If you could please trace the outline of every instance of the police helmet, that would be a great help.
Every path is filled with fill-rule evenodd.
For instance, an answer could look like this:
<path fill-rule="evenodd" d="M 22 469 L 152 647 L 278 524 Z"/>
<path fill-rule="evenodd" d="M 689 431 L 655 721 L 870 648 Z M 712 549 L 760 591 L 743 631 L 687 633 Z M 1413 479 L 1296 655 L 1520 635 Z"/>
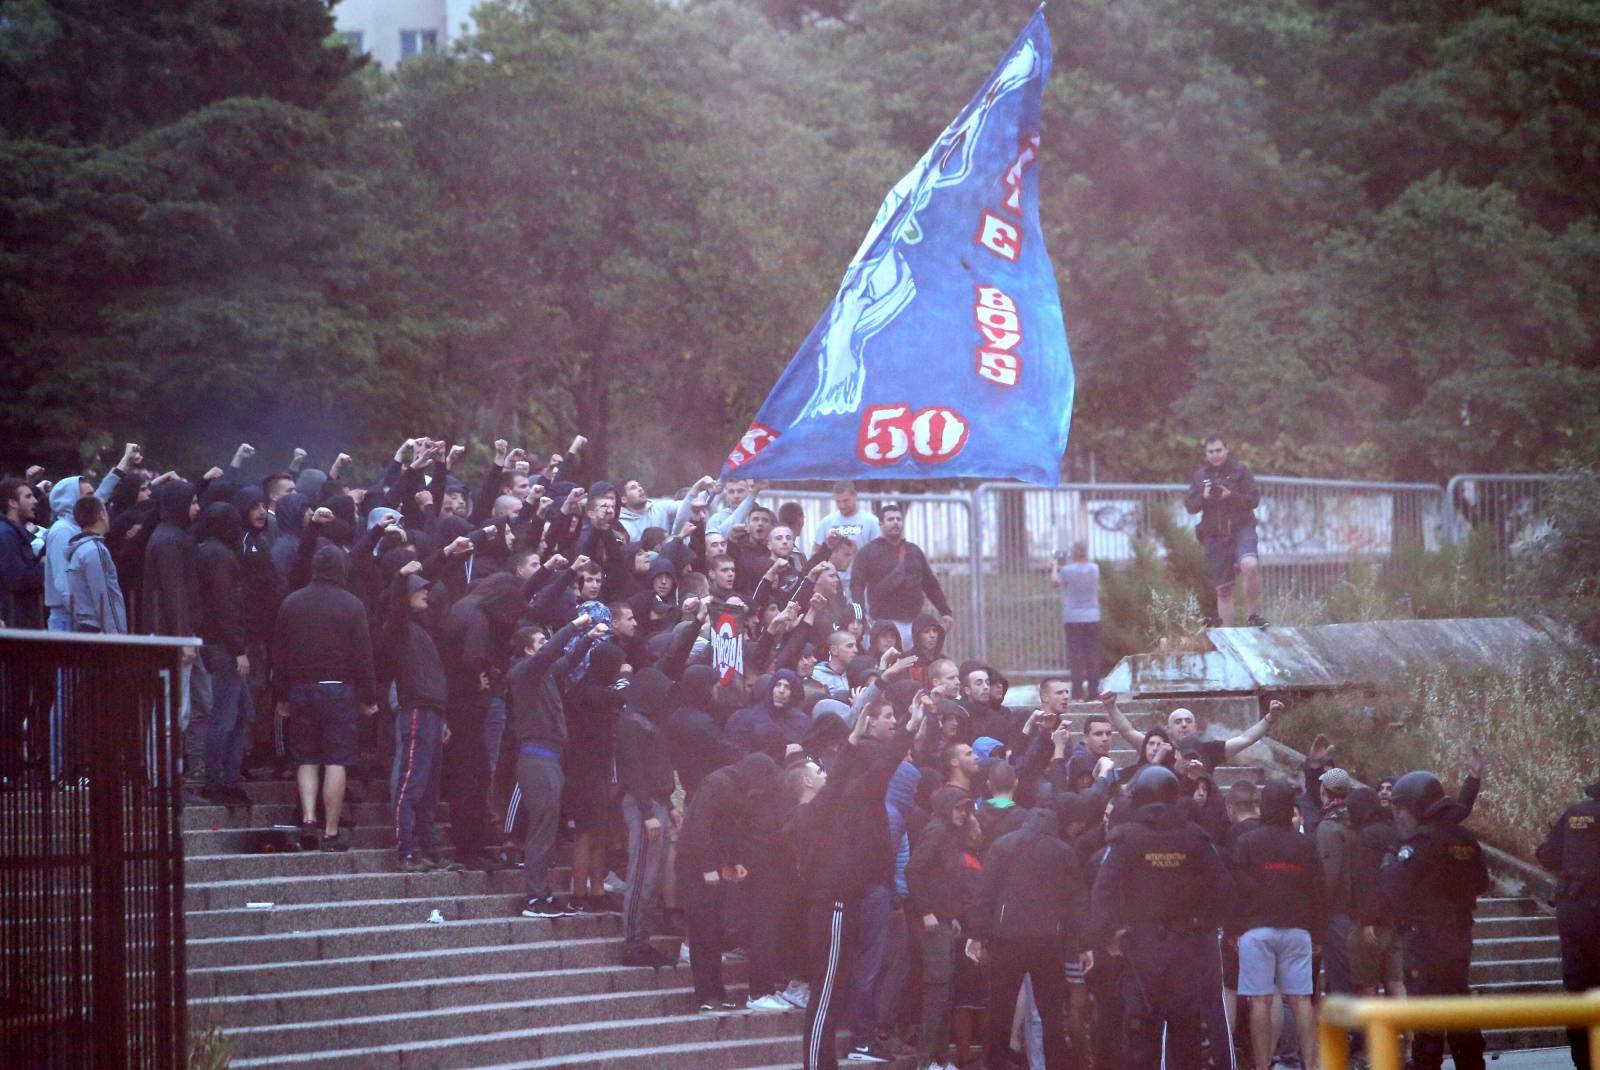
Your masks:
<path fill-rule="evenodd" d="M 1134 809 L 1156 803 L 1176 803 L 1179 793 L 1179 782 L 1174 773 L 1163 765 L 1147 765 L 1133 777 L 1130 788 L 1130 798 Z"/>
<path fill-rule="evenodd" d="M 1391 793 L 1391 804 L 1406 811 L 1419 819 L 1424 817 L 1433 806 L 1445 798 L 1444 789 L 1437 777 L 1430 772 L 1418 770 L 1406 773 L 1394 782 Z"/>

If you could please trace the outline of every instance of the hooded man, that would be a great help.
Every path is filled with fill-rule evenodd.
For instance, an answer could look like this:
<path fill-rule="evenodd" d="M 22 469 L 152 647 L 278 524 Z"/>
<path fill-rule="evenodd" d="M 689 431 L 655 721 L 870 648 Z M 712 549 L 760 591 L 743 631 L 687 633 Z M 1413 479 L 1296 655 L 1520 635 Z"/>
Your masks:
<path fill-rule="evenodd" d="M 675 783 L 668 739 L 664 727 L 672 681 L 666 674 L 652 667 L 634 674 L 624 692 L 624 707 L 617 725 L 615 745 L 617 780 L 623 791 L 622 810 L 628 833 L 628 857 L 623 927 L 623 963 L 628 965 L 671 966 L 677 962 L 650 946 L 647 919 L 652 902 L 659 896 L 668 845 L 668 828 L 681 822 L 681 815 L 671 806 Z"/>
<path fill-rule="evenodd" d="M 728 885 L 742 882 L 749 874 L 745 864 L 746 828 L 752 808 L 771 804 L 780 789 L 780 770 L 770 755 L 751 753 L 705 777 L 686 811 L 678 844 L 677 885 L 684 911 L 696 1003 L 701 1014 L 725 1013 L 740 1009 L 728 999 L 722 975 L 723 935 Z"/>
<path fill-rule="evenodd" d="M 963 925 L 970 925 L 970 912 L 980 903 L 981 874 L 966 864 L 965 855 L 973 845 L 973 798 L 960 788 L 945 786 L 933 793 L 929 818 L 911 855 L 905 874 L 909 896 L 906 909 L 914 944 L 920 953 L 923 981 L 918 1056 L 933 1065 L 943 1065 L 948 1047 L 955 938 Z"/>
<path fill-rule="evenodd" d="M 1551 832 L 1535 854 L 1540 863 L 1560 875 L 1561 881 L 1556 897 L 1558 931 L 1560 938 L 1564 989 L 1574 993 L 1600 986 L 1600 778 L 1585 787 L 1587 798 L 1567 808 L 1553 826 Z M 1569 1043 L 1575 1067 L 1590 1066 L 1589 1036 L 1583 1028 L 1568 1028 Z"/>
<path fill-rule="evenodd" d="M 346 784 L 346 768 L 358 758 L 357 706 L 367 717 L 377 712 L 377 696 L 367 613 L 359 599 L 344 588 L 346 557 L 337 547 L 325 546 L 314 553 L 310 583 L 286 597 L 279 611 L 272 642 L 273 667 L 271 679 L 278 716 L 287 718 L 286 739 L 291 759 L 296 763 L 301 816 L 300 831 L 302 844 L 319 840 L 316 813 L 320 772 L 323 815 L 321 849 L 331 851 L 348 851 L 348 842 L 339 831 Z"/>
<path fill-rule="evenodd" d="M 177 636 L 196 636 L 199 611 L 198 570 L 195 545 L 189 529 L 198 511 L 193 485 L 181 479 L 165 483 L 156 494 L 160 509 L 160 522 L 147 543 L 144 573 L 145 621 L 155 634 Z"/>
<path fill-rule="evenodd" d="M 1348 862 L 1351 895 L 1350 911 L 1355 927 L 1351 942 L 1351 971 L 1355 990 L 1361 995 L 1374 995 L 1382 984 L 1390 997 L 1404 994 L 1399 942 L 1393 909 L 1380 892 L 1378 878 L 1384 860 L 1398 851 L 1399 838 L 1390 814 L 1373 789 L 1364 786 L 1353 788 L 1346 800 L 1347 811 L 1356 835 Z"/>
<path fill-rule="evenodd" d="M 697 664 L 687 667 L 670 697 L 671 712 L 666 725 L 673 763 L 688 798 L 692 798 L 701 783 L 713 771 L 736 761 L 740 755 L 724 738 L 714 715 L 714 694 L 720 674 L 711 665 Z"/>
<path fill-rule="evenodd" d="M 212 703 L 205 744 L 206 782 L 200 793 L 209 801 L 228 805 L 249 805 L 250 800 L 240 786 L 241 768 L 248 728 L 254 712 L 249 686 L 250 663 L 247 652 L 244 598 L 240 552 L 243 542 L 243 524 L 234 506 L 220 500 L 206 507 L 195 530 L 198 541 L 196 555 L 200 610 L 201 660 L 212 680 Z"/>
<path fill-rule="evenodd" d="M 1313 946 L 1321 936 L 1326 920 L 1326 900 L 1322 871 L 1316 847 L 1293 828 L 1296 790 L 1285 780 L 1273 780 L 1262 789 L 1260 800 L 1261 826 L 1239 838 L 1233 850 L 1242 903 L 1238 994 L 1249 999 L 1251 1039 L 1257 1070 L 1271 1070 L 1273 1050 L 1271 1004 L 1275 992 L 1280 992 L 1296 1019 L 1301 1052 L 1309 1054 L 1316 1051 L 1316 1025 L 1312 998 L 1314 990 Z"/>
<path fill-rule="evenodd" d="M 437 853 L 433 821 L 439 795 L 445 732 L 443 715 L 448 703 L 448 683 L 430 625 L 432 584 L 421 575 L 421 564 L 413 561 L 402 566 L 394 577 L 382 620 L 381 641 L 384 662 L 391 667 L 397 704 L 395 729 L 397 768 L 393 800 L 398 865 L 402 872 L 425 872 L 435 868 L 433 858 Z"/>
<path fill-rule="evenodd" d="M 751 753 L 757 749 L 757 737 L 767 728 L 774 729 L 785 745 L 801 743 L 810 727 L 810 718 L 801 704 L 803 693 L 800 677 L 792 670 L 780 669 L 756 683 L 754 704 L 738 711 L 730 717 L 724 729 L 724 737 L 729 745 L 742 753 Z"/>

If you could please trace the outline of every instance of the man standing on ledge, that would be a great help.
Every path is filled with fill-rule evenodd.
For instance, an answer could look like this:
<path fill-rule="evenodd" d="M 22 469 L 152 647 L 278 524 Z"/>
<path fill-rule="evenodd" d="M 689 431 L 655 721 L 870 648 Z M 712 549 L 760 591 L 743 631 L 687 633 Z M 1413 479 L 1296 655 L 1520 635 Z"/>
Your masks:
<path fill-rule="evenodd" d="M 1245 626 L 1264 627 L 1267 623 L 1258 612 L 1261 589 L 1254 510 L 1260 497 L 1248 466 L 1230 459 L 1227 447 L 1221 436 L 1213 434 L 1204 441 L 1206 462 L 1193 474 L 1184 504 L 1189 514 L 1202 514 L 1195 533 L 1204 550 L 1211 580 L 1215 589 L 1221 627 L 1234 627 L 1237 610 L 1246 610 Z M 1235 588 L 1237 579 L 1243 590 L 1236 610 Z"/>

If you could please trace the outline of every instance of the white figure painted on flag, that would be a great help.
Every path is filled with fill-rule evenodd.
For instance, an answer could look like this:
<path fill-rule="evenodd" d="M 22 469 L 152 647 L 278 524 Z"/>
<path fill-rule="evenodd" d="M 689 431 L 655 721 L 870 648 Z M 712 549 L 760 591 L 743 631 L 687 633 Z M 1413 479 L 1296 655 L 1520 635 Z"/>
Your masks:
<path fill-rule="evenodd" d="M 961 184 L 970 174 L 973 155 L 989 113 L 999 99 L 1022 88 L 1039 70 L 1041 58 L 1030 40 L 999 71 L 990 89 L 967 115 L 958 118 L 886 196 L 873 223 L 846 272 L 818 347 L 818 384 L 792 424 L 816 415 L 849 414 L 860 410 L 866 374 L 864 352 L 867 342 L 894 321 L 916 296 L 915 280 L 899 246 L 917 244 L 922 237 L 916 218 L 938 188 Z M 887 227 L 889 238 L 880 248 L 878 242 Z"/>

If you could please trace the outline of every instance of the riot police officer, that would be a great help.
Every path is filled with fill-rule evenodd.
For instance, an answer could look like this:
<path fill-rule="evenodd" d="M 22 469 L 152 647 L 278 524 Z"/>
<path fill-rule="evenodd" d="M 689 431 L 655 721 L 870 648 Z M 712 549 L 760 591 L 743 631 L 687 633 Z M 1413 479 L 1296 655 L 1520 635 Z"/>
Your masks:
<path fill-rule="evenodd" d="M 1399 778 L 1393 785 L 1391 801 L 1401 842 L 1397 853 L 1380 868 L 1378 883 L 1396 910 L 1403 933 L 1404 971 L 1409 996 L 1468 994 L 1475 900 L 1489 885 L 1487 868 L 1477 837 L 1459 825 L 1464 812 L 1455 801 L 1448 799 L 1438 779 L 1427 771 L 1413 771 Z M 1484 1038 L 1479 1030 L 1449 1032 L 1448 1044 L 1457 1070 L 1484 1070 Z M 1444 1056 L 1446 1034 L 1417 1032 L 1412 1049 L 1414 1070 L 1439 1070 Z"/>
<path fill-rule="evenodd" d="M 1556 897 L 1558 930 L 1561 943 L 1563 983 L 1567 991 L 1580 992 L 1600 985 L 1600 779 L 1585 788 L 1588 799 L 1570 806 L 1558 819 L 1547 838 L 1535 854 L 1540 863 L 1558 873 L 1561 878 Z M 1575 1067 L 1585 1070 L 1590 1066 L 1588 1033 L 1585 1029 L 1568 1029 L 1570 1047 Z"/>
<path fill-rule="evenodd" d="M 1112 829 L 1091 897 L 1091 928 L 1097 945 L 1119 949 L 1124 961 L 1123 999 L 1126 1010 L 1127 1066 L 1136 1070 L 1157 1070 L 1162 1064 L 1164 1027 L 1168 1070 L 1197 1070 L 1203 1058 L 1204 1022 L 1210 1001 L 1221 1002 L 1220 988 L 1208 983 L 1208 963 L 1234 891 L 1232 879 L 1204 832 L 1188 821 L 1178 805 L 1179 785 L 1173 773 L 1161 765 L 1142 768 L 1129 785 L 1132 818 Z"/>

